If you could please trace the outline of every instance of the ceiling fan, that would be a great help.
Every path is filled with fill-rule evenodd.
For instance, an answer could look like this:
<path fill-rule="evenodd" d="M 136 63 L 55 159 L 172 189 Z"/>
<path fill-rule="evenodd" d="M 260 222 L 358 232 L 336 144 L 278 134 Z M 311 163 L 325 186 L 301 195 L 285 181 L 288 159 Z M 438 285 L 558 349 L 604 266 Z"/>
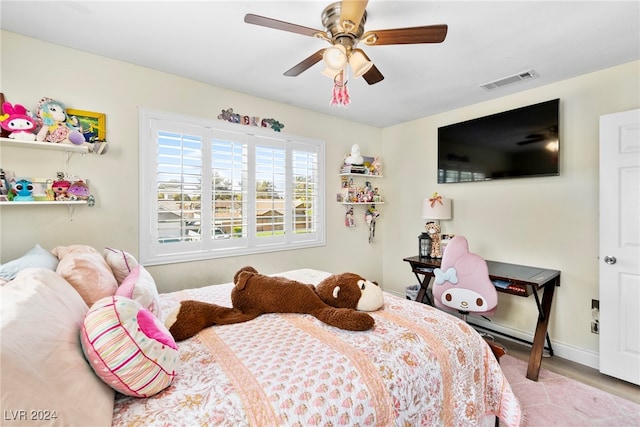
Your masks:
<path fill-rule="evenodd" d="M 369 0 L 345 0 L 328 5 L 323 11 L 321 17 L 324 30 L 319 30 L 253 14 L 247 14 L 243 20 L 247 23 L 323 39 L 331 44 L 331 47 L 320 49 L 285 72 L 284 76 L 297 76 L 323 59 L 327 68 L 322 73 L 333 78 L 350 64 L 354 77 L 362 76 L 370 86 L 381 81 L 385 78 L 362 49 L 356 46 L 361 42 L 369 46 L 406 44 L 439 43 L 443 42 L 447 34 L 448 26 L 444 24 L 425 26 L 369 31 L 365 32 L 365 25 L 367 17 L 366 7 Z"/>

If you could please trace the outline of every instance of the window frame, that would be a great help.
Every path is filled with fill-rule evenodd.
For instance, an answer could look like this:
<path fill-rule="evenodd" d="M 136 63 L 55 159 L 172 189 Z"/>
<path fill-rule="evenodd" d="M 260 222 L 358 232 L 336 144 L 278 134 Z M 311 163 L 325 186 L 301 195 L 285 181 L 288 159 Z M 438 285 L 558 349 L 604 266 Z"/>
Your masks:
<path fill-rule="evenodd" d="M 300 249 L 324 246 L 326 239 L 325 141 L 277 132 L 270 129 L 155 110 L 139 107 L 139 176 L 140 186 L 139 209 L 139 258 L 143 265 L 157 265 Z M 208 137 L 202 139 L 202 183 L 211 182 L 214 176 L 211 164 L 211 143 L 216 134 L 237 135 L 237 142 L 248 145 L 248 181 L 246 190 L 248 210 L 246 214 L 248 223 L 245 238 L 216 239 L 211 236 L 202 236 L 198 242 L 183 242 L 161 243 L 157 242 L 158 216 L 158 190 L 157 186 L 158 162 L 158 148 L 156 128 L 162 131 L 169 131 L 175 128 L 184 130 L 183 135 L 187 135 L 189 130 Z M 274 239 L 256 239 L 256 171 L 255 146 L 265 143 L 285 149 L 286 174 L 284 194 L 284 207 L 285 235 Z M 292 155 L 293 151 L 314 152 L 316 156 L 317 190 L 314 209 L 315 231 L 301 234 L 295 233 L 295 204 L 293 198 L 294 167 Z M 208 209 L 205 199 L 205 188 L 211 193 L 211 185 L 203 185 L 200 211 Z"/>

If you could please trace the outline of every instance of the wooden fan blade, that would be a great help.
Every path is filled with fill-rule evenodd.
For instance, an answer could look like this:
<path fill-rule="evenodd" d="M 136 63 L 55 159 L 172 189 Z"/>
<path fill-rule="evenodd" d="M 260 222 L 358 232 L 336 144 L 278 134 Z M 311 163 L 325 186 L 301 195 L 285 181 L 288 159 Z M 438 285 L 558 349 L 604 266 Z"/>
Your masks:
<path fill-rule="evenodd" d="M 445 23 L 440 25 L 403 28 L 371 31 L 364 34 L 361 39 L 366 45 L 386 45 L 409 44 L 432 43 L 439 43 L 443 42 L 447 35 L 448 27 Z"/>
<path fill-rule="evenodd" d="M 369 85 L 372 85 L 381 81 L 385 78 L 384 77 L 374 64 L 369 71 L 368 71 L 362 76 Z"/>
<path fill-rule="evenodd" d="M 257 25 L 266 27 L 295 33 L 314 37 L 313 36 L 318 33 L 323 33 L 323 31 L 286 22 L 266 17 L 253 14 L 246 14 L 244 20 L 245 23 Z"/>
<path fill-rule="evenodd" d="M 341 3 L 341 9 L 340 22 L 343 22 L 347 20 L 352 22 L 355 26 L 354 28 L 358 28 L 361 20 L 365 12 L 368 2 L 368 0 L 343 0 Z"/>
<path fill-rule="evenodd" d="M 384 77 L 374 64 L 365 74 L 361 75 L 370 86 L 381 81 L 385 78 Z M 361 49 L 358 48 L 354 50 L 360 52 L 364 56 L 367 61 L 371 61 L 367 54 Z"/>
<path fill-rule="evenodd" d="M 323 59 L 323 54 L 326 49 L 322 48 L 302 61 L 284 73 L 285 76 L 296 76 L 307 70 L 309 68 L 314 65 L 318 62 Z"/>

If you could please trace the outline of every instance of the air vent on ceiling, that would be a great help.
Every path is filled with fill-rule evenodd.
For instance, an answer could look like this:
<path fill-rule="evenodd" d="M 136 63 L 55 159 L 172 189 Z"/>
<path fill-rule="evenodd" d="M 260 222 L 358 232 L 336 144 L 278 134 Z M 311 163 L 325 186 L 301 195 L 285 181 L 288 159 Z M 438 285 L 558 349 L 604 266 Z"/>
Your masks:
<path fill-rule="evenodd" d="M 509 76 L 490 82 L 480 85 L 480 86 L 486 90 L 491 90 L 522 81 L 537 78 L 538 74 L 534 70 L 530 69 L 530 70 L 525 71 Z"/>

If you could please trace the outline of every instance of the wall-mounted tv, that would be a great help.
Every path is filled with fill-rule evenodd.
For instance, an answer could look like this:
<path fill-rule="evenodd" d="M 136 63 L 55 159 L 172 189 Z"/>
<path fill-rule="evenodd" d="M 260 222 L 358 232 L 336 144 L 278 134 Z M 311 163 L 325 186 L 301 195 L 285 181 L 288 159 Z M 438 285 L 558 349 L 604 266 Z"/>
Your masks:
<path fill-rule="evenodd" d="M 438 183 L 451 183 L 559 175 L 559 99 L 547 101 L 438 128 Z"/>

